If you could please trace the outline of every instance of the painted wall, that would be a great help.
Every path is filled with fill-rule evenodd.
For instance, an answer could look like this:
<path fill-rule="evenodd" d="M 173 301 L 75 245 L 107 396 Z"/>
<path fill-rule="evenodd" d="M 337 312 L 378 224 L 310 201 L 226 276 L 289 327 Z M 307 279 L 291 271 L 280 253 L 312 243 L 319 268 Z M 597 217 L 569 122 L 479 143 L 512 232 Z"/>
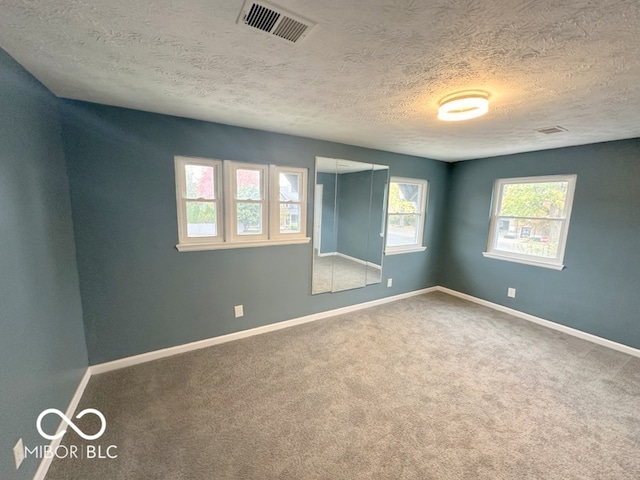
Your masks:
<path fill-rule="evenodd" d="M 640 229 L 640 139 L 629 140 L 456 163 L 453 166 L 447 213 L 447 224 L 440 279 L 444 286 L 640 349 Z M 547 175 L 553 174 L 578 174 L 565 256 L 566 270 L 558 271 L 486 258 L 480 254 L 486 249 L 492 188 L 496 178 Z M 517 298 L 511 299 L 506 296 L 508 286 L 517 288 Z"/>
<path fill-rule="evenodd" d="M 0 433 L 0 478 L 32 478 L 39 461 L 30 458 L 15 472 L 11 449 L 20 436 L 29 447 L 44 443 L 35 430 L 35 419 L 44 408 L 66 408 L 88 363 L 98 363 L 439 284 L 640 349 L 640 264 L 638 229 L 640 222 L 640 139 L 447 164 L 426 159 L 315 140 L 84 103 L 58 100 L 0 49 L 0 241 L 3 247 L 0 257 Z M 355 290 L 311 296 L 311 244 L 202 252 L 178 253 L 173 162 L 174 154 L 307 167 L 312 173 L 315 155 L 390 165 L 389 175 L 429 180 L 429 197 L 425 231 L 426 252 L 385 257 L 382 284 Z M 496 178 L 575 173 L 578 178 L 565 262 L 567 268 L 560 272 L 481 257 L 487 242 L 490 195 Z M 233 305 L 244 304 L 245 317 L 233 319 Z M 517 299 L 506 298 L 506 287 L 517 287 Z M 57 422 L 50 417 L 44 428 L 53 431 Z M 384 287 L 391 276 L 394 288 Z"/>
<path fill-rule="evenodd" d="M 449 165 L 442 162 L 333 143 L 79 102 L 65 102 L 63 117 L 64 146 L 68 164 L 86 335 L 90 360 L 93 364 L 228 333 L 436 285 L 438 250 L 435 238 L 444 221 L 444 207 Z M 431 210 L 425 226 L 428 251 L 387 257 L 384 275 L 394 277 L 393 288 L 386 288 L 386 283 L 334 294 L 311 295 L 312 244 L 180 253 L 176 251 L 177 236 L 173 157 L 177 154 L 309 168 L 312 173 L 316 155 L 389 165 L 391 175 L 429 179 L 431 187 Z M 244 304 L 244 318 L 233 319 L 233 305 Z M 308 212 L 311 219 L 313 207 L 310 202 Z M 313 232 L 309 221 L 308 234 Z"/>
<path fill-rule="evenodd" d="M 57 107 L 57 99 L 0 49 L 0 246 L 0 424 L 0 479 L 23 479 L 32 478 L 40 461 L 30 456 L 16 472 L 12 449 L 20 437 L 29 448 L 50 443 L 38 434 L 35 426 L 38 415 L 47 408 L 57 408 L 65 411 L 87 367 L 87 351 L 85 345 L 68 187 Z M 59 418 L 48 416 L 44 425 L 46 431 L 55 432 Z"/>

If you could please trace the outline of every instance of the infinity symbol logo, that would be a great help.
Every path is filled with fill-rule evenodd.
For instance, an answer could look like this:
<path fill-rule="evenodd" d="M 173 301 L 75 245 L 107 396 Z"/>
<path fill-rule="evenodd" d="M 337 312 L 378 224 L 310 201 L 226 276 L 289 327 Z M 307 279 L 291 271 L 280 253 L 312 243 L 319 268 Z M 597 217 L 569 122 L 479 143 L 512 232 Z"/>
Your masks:
<path fill-rule="evenodd" d="M 60 438 L 66 433 L 66 429 L 61 431 L 55 435 L 47 435 L 42 429 L 41 423 L 43 418 L 50 413 L 56 414 L 58 416 L 80 436 L 86 440 L 94 440 L 102 436 L 106 428 L 106 420 L 103 414 L 98 410 L 91 408 L 86 409 L 80 412 L 75 418 L 81 418 L 88 413 L 92 413 L 99 417 L 101 421 L 101 427 L 97 434 L 91 435 L 86 435 L 62 412 L 54 408 L 44 410 L 38 417 L 36 425 L 37 429 L 41 436 L 49 440 L 52 440 Z"/>

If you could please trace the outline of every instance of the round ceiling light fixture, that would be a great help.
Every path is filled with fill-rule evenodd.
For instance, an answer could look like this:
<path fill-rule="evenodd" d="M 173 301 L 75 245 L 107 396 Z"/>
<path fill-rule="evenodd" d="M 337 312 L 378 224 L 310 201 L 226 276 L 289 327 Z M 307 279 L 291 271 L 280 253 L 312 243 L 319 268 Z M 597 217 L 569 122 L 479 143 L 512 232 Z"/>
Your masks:
<path fill-rule="evenodd" d="M 489 102 L 487 93 L 479 91 L 467 91 L 453 94 L 442 99 L 438 111 L 438 119 L 446 121 L 458 121 L 476 118 L 487 113 Z"/>

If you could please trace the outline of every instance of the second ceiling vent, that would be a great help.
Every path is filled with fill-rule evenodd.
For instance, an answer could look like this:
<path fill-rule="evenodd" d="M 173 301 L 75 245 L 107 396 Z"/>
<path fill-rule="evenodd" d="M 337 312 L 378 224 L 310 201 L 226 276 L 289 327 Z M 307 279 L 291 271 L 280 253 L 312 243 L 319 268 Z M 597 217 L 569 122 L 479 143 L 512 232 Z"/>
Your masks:
<path fill-rule="evenodd" d="M 244 24 L 271 34 L 291 42 L 296 43 L 306 37 L 315 24 L 307 19 L 289 12 L 281 8 L 264 1 L 258 1 L 246 0 L 240 13 L 238 20 L 238 24 Z"/>
<path fill-rule="evenodd" d="M 568 130 L 560 126 L 551 126 L 549 127 L 545 127 L 534 130 L 539 133 L 548 134 L 552 134 L 566 132 Z"/>

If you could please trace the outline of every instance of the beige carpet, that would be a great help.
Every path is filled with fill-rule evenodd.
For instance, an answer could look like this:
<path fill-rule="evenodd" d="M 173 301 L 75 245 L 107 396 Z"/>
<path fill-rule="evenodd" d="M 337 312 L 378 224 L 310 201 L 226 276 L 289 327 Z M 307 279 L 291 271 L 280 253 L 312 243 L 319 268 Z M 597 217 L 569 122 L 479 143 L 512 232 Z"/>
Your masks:
<path fill-rule="evenodd" d="M 613 479 L 640 479 L 640 360 L 440 293 L 433 293 L 92 377 L 78 410 L 89 407 L 100 409 L 108 421 L 105 435 L 93 444 L 118 446 L 117 460 L 54 460 L 47 479 L 478 479 Z M 86 432 L 98 430 L 86 417 L 77 422 Z M 71 430 L 62 443 L 82 443 Z"/>

